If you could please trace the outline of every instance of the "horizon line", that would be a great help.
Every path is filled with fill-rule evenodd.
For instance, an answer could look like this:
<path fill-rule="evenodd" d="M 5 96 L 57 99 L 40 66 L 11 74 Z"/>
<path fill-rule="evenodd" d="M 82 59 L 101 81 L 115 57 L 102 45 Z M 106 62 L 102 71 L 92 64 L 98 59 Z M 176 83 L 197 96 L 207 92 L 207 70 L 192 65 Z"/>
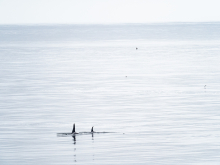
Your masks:
<path fill-rule="evenodd" d="M 153 22 L 137 23 L 0 23 L 0 26 L 51 26 L 58 25 L 62 26 L 67 25 L 140 25 L 147 24 L 145 25 L 149 24 L 147 25 L 154 24 L 205 24 L 216 23 L 220 23 L 220 21 L 187 21 L 189 22 L 185 21 L 178 21 L 180 22 L 174 21 L 168 21 L 170 22 L 166 21 L 168 22 Z"/>

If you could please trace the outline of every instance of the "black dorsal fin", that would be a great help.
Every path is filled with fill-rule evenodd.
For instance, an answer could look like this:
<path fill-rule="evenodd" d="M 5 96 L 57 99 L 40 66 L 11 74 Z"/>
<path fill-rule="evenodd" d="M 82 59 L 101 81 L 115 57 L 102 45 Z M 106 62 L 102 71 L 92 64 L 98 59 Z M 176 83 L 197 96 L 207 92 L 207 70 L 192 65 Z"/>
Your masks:
<path fill-rule="evenodd" d="M 72 133 L 75 133 L 75 124 L 74 122 L 73 127 Z"/>
<path fill-rule="evenodd" d="M 91 132 L 95 132 L 93 130 L 94 125 L 91 129 Z"/>

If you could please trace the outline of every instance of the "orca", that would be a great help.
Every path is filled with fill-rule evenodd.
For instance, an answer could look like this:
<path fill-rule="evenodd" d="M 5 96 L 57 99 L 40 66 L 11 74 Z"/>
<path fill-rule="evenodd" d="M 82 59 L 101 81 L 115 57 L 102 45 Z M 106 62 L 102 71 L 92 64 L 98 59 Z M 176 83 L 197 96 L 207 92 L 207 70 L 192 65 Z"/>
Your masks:
<path fill-rule="evenodd" d="M 74 122 L 72 132 L 70 133 L 57 133 L 58 136 L 63 136 L 70 135 L 75 136 L 76 134 L 80 134 L 76 132 L 75 129 L 75 124 Z"/>
<path fill-rule="evenodd" d="M 93 128 L 95 127 L 93 125 L 90 132 L 76 132 L 75 125 L 75 124 L 74 122 L 72 132 L 70 133 L 57 133 L 57 136 L 62 136 L 60 137 L 65 136 L 70 136 L 70 135 L 74 137 L 77 135 L 93 134 L 97 133 L 95 134 L 106 133 L 116 133 L 114 132 L 95 132 Z"/>
<path fill-rule="evenodd" d="M 92 132 L 85 132 L 83 133 L 88 133 L 92 134 L 97 133 L 97 134 L 108 133 L 116 133 L 114 132 L 98 132 L 94 131 L 93 127 L 95 126 L 92 126 L 91 131 Z"/>

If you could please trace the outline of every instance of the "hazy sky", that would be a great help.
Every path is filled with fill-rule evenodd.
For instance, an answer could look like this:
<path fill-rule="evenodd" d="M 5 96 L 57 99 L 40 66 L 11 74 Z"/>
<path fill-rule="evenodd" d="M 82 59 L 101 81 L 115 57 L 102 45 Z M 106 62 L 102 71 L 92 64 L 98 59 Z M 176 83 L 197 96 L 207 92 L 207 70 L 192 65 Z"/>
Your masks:
<path fill-rule="evenodd" d="M 220 0 L 0 0 L 0 24 L 25 24 L 54 23 L 71 24 L 75 23 L 80 24 L 101 23 L 141 23 L 164 22 L 199 22 L 220 21 Z"/>

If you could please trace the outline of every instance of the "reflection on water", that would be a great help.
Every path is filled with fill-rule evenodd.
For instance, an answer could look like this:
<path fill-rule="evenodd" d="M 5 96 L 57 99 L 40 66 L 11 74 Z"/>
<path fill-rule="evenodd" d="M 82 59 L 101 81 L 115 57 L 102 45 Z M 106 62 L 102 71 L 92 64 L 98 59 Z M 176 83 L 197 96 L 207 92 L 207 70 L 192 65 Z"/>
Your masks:
<path fill-rule="evenodd" d="M 76 157 L 76 148 L 74 148 L 74 162 L 77 162 Z M 75 136 L 71 136 L 73 137 L 73 141 L 74 143 L 72 144 L 76 145 L 76 137 Z M 75 147 L 76 147 L 76 146 L 75 145 Z"/>
<path fill-rule="evenodd" d="M 74 148 L 74 162 L 77 162 L 77 153 L 76 149 L 77 147 L 76 143 L 77 139 L 77 137 L 76 139 L 77 135 L 74 135 L 72 136 Z M 92 154 L 92 161 L 96 160 L 95 159 L 95 152 L 90 153 Z M 92 139 L 91 138 L 93 144 L 94 142 L 94 133 L 89 134 L 91 135 Z M 94 151 L 95 150 L 93 145 L 92 150 Z M 87 135 L 89 135 L 88 133 Z"/>
<path fill-rule="evenodd" d="M 71 136 L 73 137 L 74 144 L 76 144 L 76 137 L 75 136 Z"/>

